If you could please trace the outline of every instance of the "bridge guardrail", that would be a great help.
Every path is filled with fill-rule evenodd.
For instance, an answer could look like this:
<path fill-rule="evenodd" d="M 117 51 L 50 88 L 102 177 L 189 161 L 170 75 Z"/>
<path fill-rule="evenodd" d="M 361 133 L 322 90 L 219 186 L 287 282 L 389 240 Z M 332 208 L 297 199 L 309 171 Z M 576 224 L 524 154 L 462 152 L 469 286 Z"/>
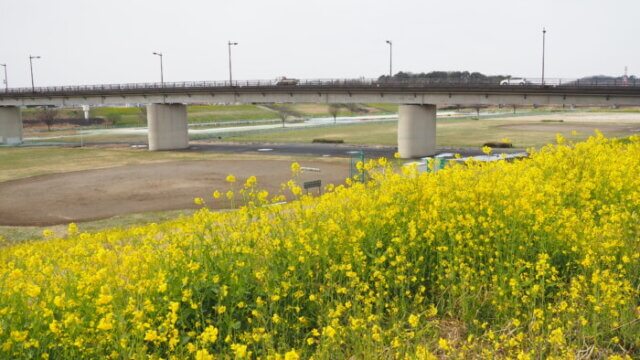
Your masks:
<path fill-rule="evenodd" d="M 227 81 L 199 81 L 159 83 L 136 83 L 114 84 L 82 85 L 44 87 L 28 88 L 11 88 L 6 91 L 0 91 L 0 97 L 4 95 L 47 94 L 77 94 L 87 92 L 107 92 L 184 89 L 204 90 L 209 89 L 234 88 L 255 88 L 270 87 L 285 88 L 312 87 L 324 88 L 347 87 L 462 87 L 468 87 L 489 86 L 498 88 L 533 87 L 612 87 L 618 88 L 633 87 L 640 87 L 640 82 L 637 78 L 627 79 L 590 79 L 546 78 L 543 84 L 542 79 L 525 78 L 526 82 L 522 85 L 514 84 L 502 85 L 498 82 L 481 79 L 466 79 L 453 81 L 436 79 L 382 79 L 359 78 L 355 79 L 304 79 L 295 84 L 279 85 L 276 80 L 239 80 L 231 82 Z"/>

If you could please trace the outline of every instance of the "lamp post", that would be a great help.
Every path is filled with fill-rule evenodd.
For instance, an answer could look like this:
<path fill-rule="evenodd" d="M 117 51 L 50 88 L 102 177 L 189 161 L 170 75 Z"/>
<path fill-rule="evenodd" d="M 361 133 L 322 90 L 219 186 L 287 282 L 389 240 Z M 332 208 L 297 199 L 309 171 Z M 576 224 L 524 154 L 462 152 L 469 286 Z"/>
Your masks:
<path fill-rule="evenodd" d="M 153 55 L 159 56 L 160 60 L 160 68 L 161 82 L 161 86 L 164 87 L 163 72 L 163 54 L 159 52 L 153 52 Z"/>
<path fill-rule="evenodd" d="M 393 44 L 391 40 L 386 40 L 386 43 L 389 44 L 389 76 L 391 79 L 392 75 L 392 58 L 393 54 L 392 49 Z"/>
<path fill-rule="evenodd" d="M 228 41 L 228 52 L 229 68 L 229 72 L 230 86 L 232 86 L 232 69 L 231 50 L 231 46 L 235 46 L 239 44 L 236 42 L 234 42 Z"/>
<path fill-rule="evenodd" d="M 29 57 L 30 65 L 31 80 L 32 86 L 32 92 L 35 92 L 34 78 L 33 71 L 33 59 L 39 59 L 42 57 L 38 56 L 34 56 L 30 55 Z"/>
<path fill-rule="evenodd" d="M 8 84 L 7 69 L 7 65 L 5 64 L 0 64 L 0 66 L 3 66 L 4 68 L 4 76 L 5 92 L 9 93 L 8 92 Z"/>
<path fill-rule="evenodd" d="M 543 35 L 542 58 L 542 77 L 541 82 L 542 80 L 542 85 L 544 85 L 545 81 L 544 82 L 545 76 L 545 48 L 546 32 L 546 28 L 543 27 L 543 32 L 542 30 Z"/>

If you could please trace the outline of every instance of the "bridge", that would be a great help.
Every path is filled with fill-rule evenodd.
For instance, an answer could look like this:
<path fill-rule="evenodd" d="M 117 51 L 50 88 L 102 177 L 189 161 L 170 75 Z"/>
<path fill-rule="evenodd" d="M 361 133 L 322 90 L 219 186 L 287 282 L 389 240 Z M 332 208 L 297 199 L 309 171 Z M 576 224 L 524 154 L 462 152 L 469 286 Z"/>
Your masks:
<path fill-rule="evenodd" d="M 551 105 L 584 106 L 640 106 L 640 83 L 617 80 L 607 81 L 592 81 L 549 79 L 542 83 L 529 81 L 523 85 L 503 85 L 481 81 L 463 82 L 443 82 L 432 80 L 409 80 L 342 79 L 338 80 L 303 80 L 293 84 L 282 84 L 275 81 L 242 81 L 157 83 L 23 88 L 14 88 L 0 93 L 0 144 L 20 144 L 22 140 L 22 124 L 20 108 L 36 106 L 96 106 L 134 104 L 147 104 L 149 151 L 183 149 L 189 146 L 187 118 L 187 106 L 191 104 L 330 103 L 388 103 L 399 104 L 398 147 L 401 157 L 408 158 L 432 155 L 436 149 L 436 106 L 482 106 L 493 105 L 516 106 L 546 106 Z"/>

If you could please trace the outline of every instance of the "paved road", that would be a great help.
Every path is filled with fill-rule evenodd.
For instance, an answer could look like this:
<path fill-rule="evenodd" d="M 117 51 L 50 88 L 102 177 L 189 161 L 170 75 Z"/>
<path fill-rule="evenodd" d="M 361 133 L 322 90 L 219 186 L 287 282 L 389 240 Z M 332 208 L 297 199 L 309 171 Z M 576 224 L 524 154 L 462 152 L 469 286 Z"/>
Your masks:
<path fill-rule="evenodd" d="M 324 144 L 320 143 L 304 144 L 281 144 L 259 143 L 234 143 L 199 141 L 192 141 L 190 149 L 185 151 L 203 151 L 223 153 L 239 153 L 286 155 L 290 156 L 295 155 L 325 157 L 351 157 L 354 151 L 363 150 L 366 158 L 393 157 L 397 151 L 397 147 L 389 146 L 366 146 L 338 144 Z M 460 148 L 442 147 L 438 149 L 438 153 L 458 153 L 464 156 L 482 155 L 482 151 L 478 148 Z M 514 149 L 494 149 L 494 153 L 513 153 L 522 152 L 523 149 Z"/>
<path fill-rule="evenodd" d="M 191 141 L 188 149 L 175 151 L 228 153 L 232 154 L 263 154 L 291 156 L 331 157 L 346 158 L 353 156 L 356 151 L 363 151 L 367 159 L 383 157 L 392 158 L 397 151 L 397 147 L 391 146 L 353 145 L 339 144 L 305 143 L 276 144 L 272 143 L 235 143 L 206 140 Z M 469 147 L 438 147 L 437 154 L 447 153 L 471 156 L 483 155 L 481 148 Z M 129 146 L 135 148 L 146 148 L 147 144 L 134 144 L 122 142 L 111 142 L 107 144 L 101 143 L 85 143 L 85 146 L 103 147 L 120 146 Z M 29 147 L 36 146 L 78 147 L 78 144 L 43 143 L 24 145 Z M 494 154 L 506 153 L 510 154 L 522 152 L 526 149 L 516 148 L 510 149 L 493 149 Z"/>
<path fill-rule="evenodd" d="M 325 144 L 321 143 L 303 144 L 284 144 L 262 143 L 231 143 L 221 142 L 191 141 L 191 145 L 189 151 L 202 151 L 224 153 L 235 153 L 239 154 L 244 153 L 282 155 L 296 155 L 326 157 L 348 157 L 352 156 L 354 151 L 363 150 L 367 158 L 392 157 L 397 150 L 397 147 L 385 146 L 364 146 L 337 144 Z"/>

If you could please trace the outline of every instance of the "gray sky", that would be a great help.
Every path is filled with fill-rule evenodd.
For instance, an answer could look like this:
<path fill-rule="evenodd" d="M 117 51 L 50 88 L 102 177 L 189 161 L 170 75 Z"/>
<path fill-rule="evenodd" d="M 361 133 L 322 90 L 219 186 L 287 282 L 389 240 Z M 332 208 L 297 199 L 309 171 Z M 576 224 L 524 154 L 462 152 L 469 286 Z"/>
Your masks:
<path fill-rule="evenodd" d="M 269 79 L 282 75 L 300 78 L 376 77 L 388 72 L 388 38 L 394 41 L 394 71 L 428 72 L 435 70 L 467 70 L 493 74 L 506 74 L 539 77 L 541 64 L 541 28 L 548 27 L 546 77 L 577 77 L 596 74 L 621 75 L 628 64 L 630 74 L 640 74 L 640 46 L 636 43 L 640 30 L 640 1 L 634 0 L 499 0 L 460 0 L 438 1 L 396 0 L 181 0 L 0 0 L 0 63 L 8 63 L 10 87 L 30 86 L 28 54 L 43 56 L 34 62 L 36 85 L 60 85 L 159 81 L 159 62 L 153 51 L 163 51 L 165 63 L 165 81 L 223 80 L 228 78 L 227 39 L 240 42 L 233 50 L 234 79 Z"/>

